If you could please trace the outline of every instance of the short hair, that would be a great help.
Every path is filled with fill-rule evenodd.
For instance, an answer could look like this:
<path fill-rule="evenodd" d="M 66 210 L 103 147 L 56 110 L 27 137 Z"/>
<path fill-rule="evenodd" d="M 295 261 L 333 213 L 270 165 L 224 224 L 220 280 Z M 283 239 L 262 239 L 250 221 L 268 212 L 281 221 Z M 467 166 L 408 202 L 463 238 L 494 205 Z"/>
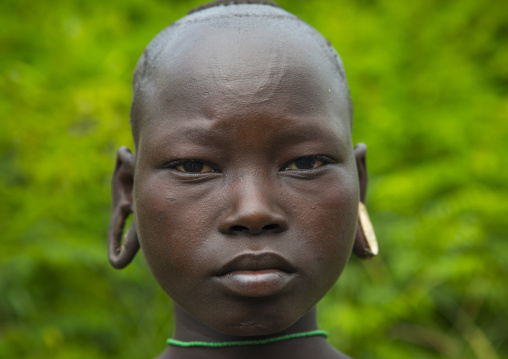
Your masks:
<path fill-rule="evenodd" d="M 346 84 L 345 88 L 350 107 L 350 121 L 352 121 L 352 103 L 349 93 L 346 76 L 342 60 L 329 41 L 325 38 L 315 29 L 296 16 L 282 9 L 279 5 L 272 1 L 262 0 L 217 0 L 197 7 L 189 11 L 186 16 L 169 25 L 153 38 L 143 52 L 135 68 L 132 87 L 133 91 L 133 96 L 130 119 L 133 138 L 136 147 L 138 143 L 139 131 L 138 116 L 143 107 L 141 104 L 142 94 L 156 70 L 158 58 L 168 42 L 175 36 L 176 28 L 181 27 L 185 27 L 197 22 L 202 22 L 219 17 L 238 16 L 247 17 L 278 18 L 291 21 L 295 21 L 303 26 L 307 27 L 308 32 L 316 41 L 319 46 L 324 50 L 324 54 L 330 58 L 337 69 L 340 79 Z M 266 9 L 252 13 L 232 14 L 215 12 L 206 17 L 206 11 L 220 7 L 224 8 L 229 7 L 233 8 L 233 5 L 264 5 Z"/>
<path fill-rule="evenodd" d="M 279 8 L 281 7 L 278 4 L 272 1 L 266 0 L 215 0 L 217 1 L 212 1 L 203 5 L 201 5 L 188 11 L 187 15 L 203 10 L 214 7 L 219 6 L 237 5 L 242 4 L 248 4 L 267 5 Z"/>

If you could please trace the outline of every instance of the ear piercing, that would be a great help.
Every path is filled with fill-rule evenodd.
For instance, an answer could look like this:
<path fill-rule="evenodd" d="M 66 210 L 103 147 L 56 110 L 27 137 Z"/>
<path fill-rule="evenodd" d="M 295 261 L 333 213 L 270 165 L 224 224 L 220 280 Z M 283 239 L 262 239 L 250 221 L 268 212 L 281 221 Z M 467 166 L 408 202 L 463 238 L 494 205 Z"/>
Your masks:
<path fill-rule="evenodd" d="M 139 248 L 139 244 L 134 224 L 134 222 L 127 231 L 122 241 L 122 235 L 127 217 L 133 212 L 130 204 L 124 204 L 114 211 L 112 215 L 108 235 L 108 253 L 110 264 L 117 269 L 121 269 L 131 262 Z"/>
<path fill-rule="evenodd" d="M 361 202 L 359 202 L 358 224 L 357 231 L 353 251 L 358 257 L 363 258 L 369 258 L 377 255 L 379 251 L 375 233 L 367 211 L 365 205 Z"/>

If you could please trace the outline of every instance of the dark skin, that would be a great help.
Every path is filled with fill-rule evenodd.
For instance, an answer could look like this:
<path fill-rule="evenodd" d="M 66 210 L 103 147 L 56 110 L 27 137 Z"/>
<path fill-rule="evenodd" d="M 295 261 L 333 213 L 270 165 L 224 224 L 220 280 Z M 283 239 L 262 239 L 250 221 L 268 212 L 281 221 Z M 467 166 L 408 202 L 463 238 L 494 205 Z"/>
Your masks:
<path fill-rule="evenodd" d="M 119 150 L 119 164 L 113 181 L 117 202 L 131 203 L 139 242 L 155 279 L 174 301 L 176 322 L 175 340 L 215 342 L 263 338 L 317 329 L 315 305 L 334 284 L 348 261 L 355 237 L 359 199 L 364 197 L 366 185 L 365 145 L 352 146 L 349 96 L 334 64 L 298 24 L 281 24 L 271 20 L 266 24 L 259 20 L 246 35 L 230 27 L 212 28 L 206 23 L 198 23 L 185 31 L 185 43 L 174 39 L 162 54 L 143 106 L 135 156 L 125 148 Z M 346 358 L 321 337 L 310 337 L 257 346 L 222 348 L 190 348 L 168 347 L 159 358 Z M 273 28 L 278 26 L 277 37 L 273 37 Z"/>

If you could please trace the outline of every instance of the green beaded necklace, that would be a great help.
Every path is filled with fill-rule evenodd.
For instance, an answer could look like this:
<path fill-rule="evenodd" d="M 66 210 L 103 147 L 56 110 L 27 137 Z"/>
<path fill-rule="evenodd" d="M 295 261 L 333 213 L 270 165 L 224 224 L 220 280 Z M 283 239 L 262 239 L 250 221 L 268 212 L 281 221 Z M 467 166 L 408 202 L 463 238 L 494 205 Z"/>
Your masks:
<path fill-rule="evenodd" d="M 190 342 L 177 340 L 172 338 L 167 340 L 167 344 L 170 345 L 182 347 L 200 347 L 217 348 L 237 346 L 258 345 L 272 343 L 286 340 L 291 339 L 316 336 L 321 336 L 328 337 L 328 332 L 321 330 L 314 330 L 305 332 L 289 334 L 276 337 L 269 338 L 256 340 L 243 340 L 239 341 L 219 342 L 188 341 Z"/>

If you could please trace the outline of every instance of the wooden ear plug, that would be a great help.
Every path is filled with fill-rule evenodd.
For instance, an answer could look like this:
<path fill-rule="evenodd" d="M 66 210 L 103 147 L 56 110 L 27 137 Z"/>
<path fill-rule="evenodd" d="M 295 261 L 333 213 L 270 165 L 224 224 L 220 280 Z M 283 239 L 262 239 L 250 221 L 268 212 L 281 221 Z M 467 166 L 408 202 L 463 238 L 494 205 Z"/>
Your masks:
<path fill-rule="evenodd" d="M 379 250 L 377 241 L 375 233 L 367 211 L 365 205 L 361 202 L 359 202 L 358 224 L 357 233 L 357 238 L 356 238 L 353 250 L 356 255 L 362 258 L 369 258 L 374 256 L 378 254 Z"/>

